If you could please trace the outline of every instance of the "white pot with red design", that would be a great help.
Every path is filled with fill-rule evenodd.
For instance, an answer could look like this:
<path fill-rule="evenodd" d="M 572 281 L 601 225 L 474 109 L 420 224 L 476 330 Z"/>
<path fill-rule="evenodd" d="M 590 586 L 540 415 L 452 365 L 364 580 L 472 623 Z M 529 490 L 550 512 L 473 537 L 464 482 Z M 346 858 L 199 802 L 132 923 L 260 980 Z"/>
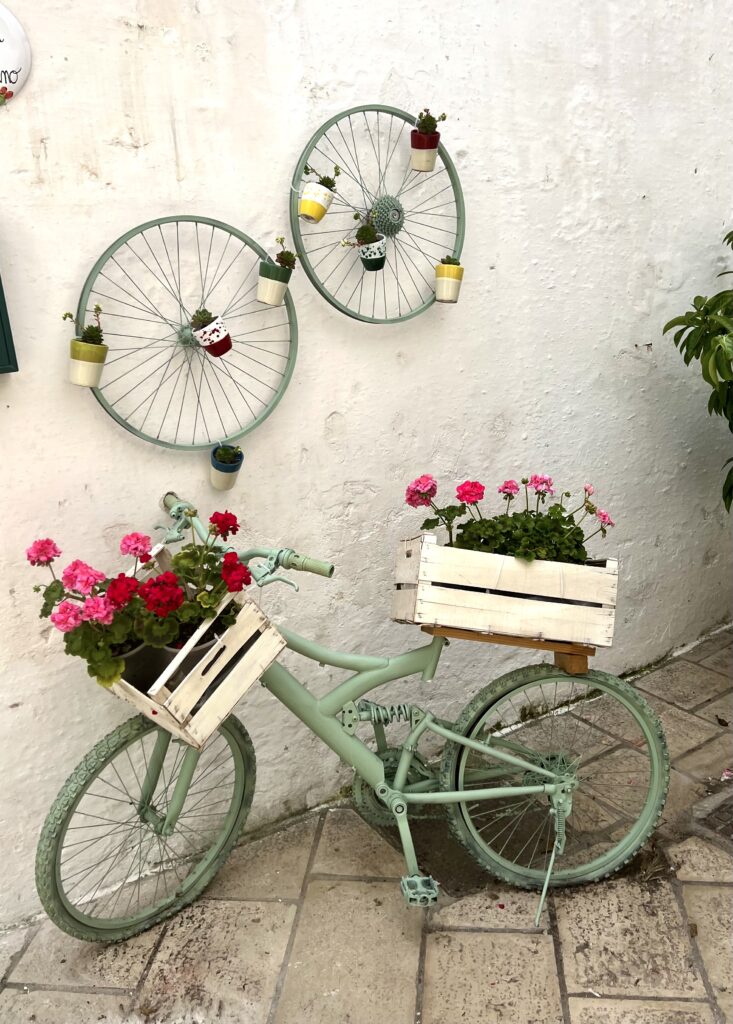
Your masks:
<path fill-rule="evenodd" d="M 201 347 L 211 356 L 220 357 L 230 351 L 232 347 L 232 341 L 228 330 L 221 316 L 214 316 L 204 309 L 200 309 L 195 312 L 191 320 L 192 334 Z"/>

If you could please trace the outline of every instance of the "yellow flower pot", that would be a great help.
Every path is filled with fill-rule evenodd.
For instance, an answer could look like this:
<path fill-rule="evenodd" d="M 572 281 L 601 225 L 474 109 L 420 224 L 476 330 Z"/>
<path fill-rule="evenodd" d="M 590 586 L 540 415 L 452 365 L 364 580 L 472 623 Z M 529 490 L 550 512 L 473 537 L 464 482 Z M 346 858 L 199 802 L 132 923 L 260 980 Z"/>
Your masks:
<path fill-rule="evenodd" d="M 435 268 L 436 279 L 435 286 L 436 301 L 450 303 L 457 303 L 464 274 L 464 267 L 450 264 L 437 264 Z"/>
<path fill-rule="evenodd" d="M 317 223 L 325 216 L 333 201 L 334 194 L 330 189 L 315 182 L 310 182 L 305 185 L 299 201 L 298 213 L 301 218 L 310 223 Z"/>
<path fill-rule="evenodd" d="M 81 339 L 75 338 L 70 341 L 69 379 L 72 384 L 85 387 L 95 387 L 99 385 L 105 361 L 108 351 L 108 345 L 83 342 Z"/>

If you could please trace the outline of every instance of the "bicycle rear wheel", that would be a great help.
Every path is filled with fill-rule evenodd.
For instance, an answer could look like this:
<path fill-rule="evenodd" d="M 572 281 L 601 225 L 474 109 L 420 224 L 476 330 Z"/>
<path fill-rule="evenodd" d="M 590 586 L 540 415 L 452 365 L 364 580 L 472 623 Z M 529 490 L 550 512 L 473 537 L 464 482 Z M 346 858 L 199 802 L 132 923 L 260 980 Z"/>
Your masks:
<path fill-rule="evenodd" d="M 662 728 L 656 714 L 632 686 L 606 673 L 591 671 L 583 676 L 570 676 L 553 667 L 537 665 L 504 675 L 480 692 L 462 711 L 454 730 L 479 742 L 496 744 L 537 766 L 577 780 L 567 821 L 565 850 L 556 860 L 550 884 L 557 886 L 581 883 L 606 877 L 625 865 L 650 836 L 662 812 L 669 782 L 669 757 Z M 543 886 L 556 836 L 548 797 L 542 795 L 518 796 L 448 805 L 451 830 L 479 863 L 495 875 L 515 885 L 528 888 Z M 539 774 L 510 766 L 456 743 L 446 744 L 440 780 L 443 789 L 461 790 L 488 787 L 535 785 L 548 780 Z"/>
<path fill-rule="evenodd" d="M 154 829 L 155 813 L 164 816 L 188 747 L 157 728 L 153 722 L 140 716 L 127 721 L 98 742 L 69 777 L 50 810 L 42 830 L 36 857 L 36 886 L 45 911 L 59 928 L 79 939 L 94 941 L 120 941 L 139 933 L 179 911 L 200 895 L 229 855 L 245 823 L 253 799 L 255 783 L 255 753 L 245 727 L 233 715 L 224 721 L 200 755 L 173 835 L 165 836 Z M 162 767 L 150 805 L 154 813 L 142 814 L 140 808 L 143 784 L 156 743 L 165 748 Z"/>

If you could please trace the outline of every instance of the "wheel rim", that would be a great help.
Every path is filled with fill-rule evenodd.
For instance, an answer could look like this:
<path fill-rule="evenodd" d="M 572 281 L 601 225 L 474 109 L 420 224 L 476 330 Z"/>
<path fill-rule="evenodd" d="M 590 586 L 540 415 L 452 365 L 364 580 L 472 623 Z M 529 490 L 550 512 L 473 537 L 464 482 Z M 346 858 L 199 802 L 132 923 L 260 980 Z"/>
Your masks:
<path fill-rule="evenodd" d="M 534 763 L 577 779 L 572 811 L 566 822 L 566 851 L 557 857 L 552 880 L 557 884 L 611 871 L 635 851 L 646 836 L 659 809 L 663 774 L 654 727 L 634 701 L 608 687 L 600 678 L 558 676 L 544 678 L 507 691 L 477 718 L 465 735 L 477 739 L 489 737 L 519 746 L 515 752 Z M 548 797 L 538 795 L 460 804 L 461 815 L 473 840 L 497 867 L 537 886 L 544 881 L 555 836 Z M 538 784 L 542 775 L 502 766 L 465 747 L 458 759 L 457 788 Z M 540 710 L 538 714 L 522 710 L 527 707 Z M 487 767 L 491 769 L 491 781 L 485 779 Z"/>
<path fill-rule="evenodd" d="M 465 206 L 456 168 L 442 144 L 438 146 L 436 168 L 431 172 L 411 171 L 409 136 L 416 119 L 400 109 L 376 104 L 348 109 L 329 120 L 312 136 L 301 156 L 292 178 L 290 208 L 291 227 L 306 275 L 329 303 L 347 315 L 369 323 L 401 322 L 423 313 L 434 301 L 434 266 L 447 254 L 460 257 L 465 234 Z M 303 175 L 306 163 L 327 174 L 336 163 L 342 168 L 333 202 L 327 215 L 318 224 L 307 224 L 298 217 L 299 195 L 308 178 Z M 373 210 L 376 229 L 386 236 L 387 256 L 384 271 L 366 272 L 355 249 L 340 247 L 341 239 L 353 233 L 355 211 L 364 214 Z"/>
<path fill-rule="evenodd" d="M 260 424 L 277 406 L 292 376 L 297 350 L 297 320 L 289 290 L 282 306 L 263 305 L 253 297 L 257 284 L 259 261 L 268 258 L 265 250 L 244 233 L 219 221 L 204 217 L 172 216 L 149 221 L 122 235 L 102 254 L 86 280 L 78 305 L 77 322 L 89 322 L 95 303 L 100 305 L 109 350 L 100 386 L 92 389 L 98 401 L 115 420 L 136 436 L 166 448 L 204 449 L 217 442 L 239 439 Z M 218 357 L 208 354 L 192 335 L 189 318 L 196 309 L 206 305 L 214 315 L 222 315 L 233 339 L 231 351 Z"/>
<path fill-rule="evenodd" d="M 117 748 L 78 794 L 67 815 L 58 840 L 55 863 L 56 888 L 64 909 L 80 926 L 111 934 L 122 928 L 142 928 L 147 921 L 155 918 L 173 903 L 182 900 L 199 885 L 236 827 L 246 790 L 247 771 L 241 749 L 224 725 L 202 752 L 176 829 L 171 837 L 158 836 L 141 818 L 134 806 L 158 731 L 151 722 L 150 728 Z M 174 740 L 169 746 L 152 803 L 164 813 L 187 747 Z"/>

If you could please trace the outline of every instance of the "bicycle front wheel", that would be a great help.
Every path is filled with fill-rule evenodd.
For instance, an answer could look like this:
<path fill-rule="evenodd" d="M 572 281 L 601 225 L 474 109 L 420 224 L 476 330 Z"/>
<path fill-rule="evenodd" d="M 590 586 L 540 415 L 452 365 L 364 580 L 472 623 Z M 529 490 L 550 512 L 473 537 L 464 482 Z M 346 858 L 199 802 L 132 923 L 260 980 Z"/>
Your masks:
<path fill-rule="evenodd" d="M 492 744 L 536 766 L 576 780 L 571 812 L 567 819 L 565 848 L 554 864 L 551 885 L 573 885 L 606 877 L 622 867 L 649 838 L 661 814 L 669 782 L 669 757 L 660 721 L 644 699 L 630 685 L 606 673 L 591 671 L 583 676 L 570 676 L 553 667 L 539 665 L 506 674 L 480 692 L 465 708 L 454 727 L 456 732 L 477 741 Z M 542 887 L 556 836 L 548 795 L 509 795 L 497 800 L 468 801 L 448 806 L 451 830 L 481 865 L 497 876 L 519 887 Z M 441 772 L 441 788 L 455 790 L 536 785 L 548 780 L 537 772 L 507 765 L 458 743 L 446 744 Z"/>
<path fill-rule="evenodd" d="M 191 903 L 207 886 L 230 853 L 246 821 L 253 798 L 255 783 L 255 755 L 249 735 L 239 720 L 231 716 L 223 722 L 198 759 L 176 827 L 171 835 L 161 834 L 159 823 L 164 816 L 184 762 L 187 745 L 161 732 L 152 721 L 139 716 L 122 724 L 97 743 L 68 779 L 49 812 L 42 831 L 36 855 L 36 886 L 45 911 L 58 927 L 76 938 L 92 941 L 119 941 L 140 933 Z M 163 758 L 152 799 L 144 800 L 142 791 L 156 745 L 156 758 Z"/>

